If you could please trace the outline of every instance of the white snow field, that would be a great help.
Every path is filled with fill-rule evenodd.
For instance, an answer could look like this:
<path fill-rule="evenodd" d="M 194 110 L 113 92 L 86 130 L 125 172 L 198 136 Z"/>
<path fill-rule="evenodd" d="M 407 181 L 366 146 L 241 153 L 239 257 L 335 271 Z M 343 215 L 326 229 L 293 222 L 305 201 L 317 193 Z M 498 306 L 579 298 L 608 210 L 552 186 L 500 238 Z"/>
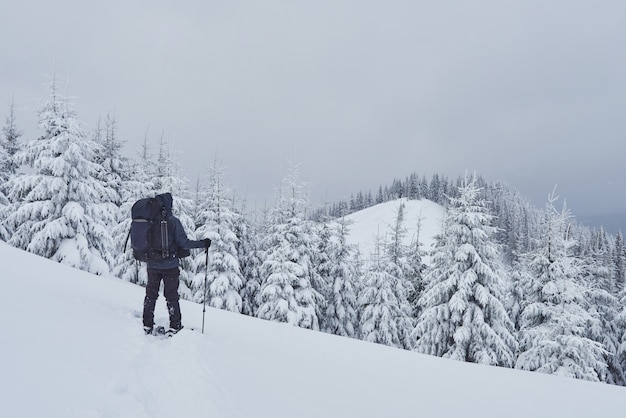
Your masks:
<path fill-rule="evenodd" d="M 285 417 L 508 417 L 620 417 L 626 412 L 626 388 L 522 371 L 457 362 L 365 342 L 330 335 L 207 308 L 205 333 L 185 329 L 170 340 L 144 335 L 138 315 L 142 308 L 144 288 L 117 279 L 88 274 L 13 248 L 0 242 L 2 273 L 0 277 L 2 332 L 0 338 L 0 417 L 98 418 Z M 352 227 L 363 243 L 372 238 L 364 223 L 373 228 L 377 211 L 391 207 L 393 217 L 393 203 L 365 210 Z M 202 306 L 181 300 L 184 326 L 201 328 Z M 167 324 L 164 298 L 157 301 L 157 322 Z M 411 223 L 411 208 L 404 218 Z M 425 241 L 434 234 L 424 232 Z"/>

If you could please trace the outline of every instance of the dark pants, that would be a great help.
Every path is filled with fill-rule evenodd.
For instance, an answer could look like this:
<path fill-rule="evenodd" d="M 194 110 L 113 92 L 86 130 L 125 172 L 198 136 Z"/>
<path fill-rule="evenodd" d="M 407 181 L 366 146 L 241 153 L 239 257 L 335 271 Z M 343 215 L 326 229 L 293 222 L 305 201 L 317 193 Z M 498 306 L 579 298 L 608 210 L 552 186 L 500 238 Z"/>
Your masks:
<path fill-rule="evenodd" d="M 164 296 L 166 300 L 169 314 L 170 324 L 170 328 L 180 329 L 181 323 L 181 315 L 178 290 L 179 282 L 179 268 L 165 270 L 159 269 L 147 268 L 148 279 L 146 289 L 146 295 L 144 301 L 143 320 L 144 326 L 152 327 L 154 324 L 154 313 L 156 302 L 158 298 L 161 280 L 164 284 Z"/>

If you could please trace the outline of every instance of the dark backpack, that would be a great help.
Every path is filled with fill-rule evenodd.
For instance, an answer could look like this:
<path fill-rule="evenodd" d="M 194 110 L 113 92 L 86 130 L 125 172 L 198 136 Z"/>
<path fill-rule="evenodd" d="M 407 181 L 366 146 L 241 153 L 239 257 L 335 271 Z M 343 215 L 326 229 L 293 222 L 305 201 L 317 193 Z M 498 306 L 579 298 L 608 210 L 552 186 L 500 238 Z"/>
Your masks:
<path fill-rule="evenodd" d="M 171 229 L 168 224 L 170 214 L 157 198 L 145 198 L 139 200 L 132 206 L 131 211 L 132 222 L 129 234 L 134 258 L 140 261 L 157 261 L 176 257 L 176 251 L 171 251 L 170 245 L 172 240 L 169 235 Z"/>

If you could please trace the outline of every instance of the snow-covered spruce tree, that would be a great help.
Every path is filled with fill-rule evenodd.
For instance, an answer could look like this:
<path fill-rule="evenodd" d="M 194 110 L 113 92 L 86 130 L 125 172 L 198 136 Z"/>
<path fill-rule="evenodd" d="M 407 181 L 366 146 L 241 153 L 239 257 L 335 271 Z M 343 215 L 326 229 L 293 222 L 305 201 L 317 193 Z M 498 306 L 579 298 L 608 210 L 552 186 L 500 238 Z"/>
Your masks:
<path fill-rule="evenodd" d="M 206 200 L 199 210 L 199 222 L 201 226 L 196 231 L 196 236 L 201 239 L 207 238 L 211 239 L 211 246 L 209 250 L 207 286 L 206 296 L 203 285 L 205 276 L 204 268 L 195 275 L 196 293 L 193 299 L 199 302 L 203 302 L 205 297 L 208 305 L 217 308 L 239 313 L 242 311 L 242 299 L 239 293 L 243 286 L 243 279 L 237 251 L 238 240 L 235 229 L 238 215 L 234 210 L 234 205 L 230 191 L 224 182 L 224 172 L 220 161 L 216 160 L 209 172 L 209 183 L 206 195 Z M 196 265 L 202 265 L 206 263 L 205 254 L 201 254 L 196 257 Z"/>
<path fill-rule="evenodd" d="M 622 382 L 626 380 L 626 291 L 619 300 L 622 307 L 621 311 L 616 318 L 614 322 L 614 326 L 617 333 L 618 338 L 617 339 L 620 344 L 617 348 L 616 357 L 615 361 L 619 362 L 620 367 L 624 373 Z M 620 383 L 625 386 L 626 386 L 626 383 Z M 616 382 L 619 382 L 619 379 L 616 379 Z"/>
<path fill-rule="evenodd" d="M 626 250 L 623 237 L 620 230 L 615 239 L 613 260 L 615 275 L 615 281 L 617 289 L 617 298 L 621 307 L 622 307 L 612 325 L 616 335 L 618 344 L 614 361 L 618 362 L 622 372 L 621 380 L 618 372 L 613 372 L 615 382 L 626 387 L 626 290 L 625 281 L 626 273 L 625 269 L 626 263 Z M 609 365 L 610 369 L 614 366 Z"/>
<path fill-rule="evenodd" d="M 423 245 L 420 239 L 420 234 L 422 226 L 421 221 L 421 212 L 417 222 L 416 236 L 412 237 L 411 243 L 407 250 L 407 261 L 411 268 L 407 273 L 407 280 L 410 284 L 409 292 L 407 296 L 407 300 L 413 311 L 413 318 L 417 319 L 420 315 L 420 311 L 418 303 L 419 298 L 424 290 L 425 285 L 423 276 L 427 266 L 424 262 L 424 257 L 427 257 L 427 252 L 423 249 Z"/>
<path fill-rule="evenodd" d="M 354 338 L 358 337 L 359 322 L 358 313 L 359 308 L 357 298 L 361 288 L 360 281 L 352 261 L 353 247 L 347 243 L 350 222 L 342 216 L 333 225 L 327 224 L 328 229 L 326 238 L 322 235 L 321 243 L 325 241 L 324 252 L 328 257 L 325 272 L 330 285 L 328 290 L 326 310 L 325 310 L 323 331 L 336 335 Z"/>
<path fill-rule="evenodd" d="M 604 348 L 603 361 L 597 364 L 596 372 L 600 381 L 612 384 L 626 386 L 626 375 L 624 366 L 619 359 L 620 340 L 621 336 L 620 327 L 618 317 L 620 313 L 621 306 L 617 298 L 605 290 L 593 284 L 593 277 L 589 276 L 586 280 L 591 280 L 587 296 L 588 301 L 586 310 L 591 315 L 591 319 L 588 323 L 586 336 L 592 340 L 598 343 Z"/>
<path fill-rule="evenodd" d="M 0 240 L 6 241 L 11 237 L 11 233 L 7 227 L 4 222 L 10 211 L 9 201 L 4 191 L 9 177 L 4 171 L 0 171 Z M 8 158 L 7 154 L 2 146 L 0 146 L 0 161 L 4 161 Z"/>
<path fill-rule="evenodd" d="M 626 384 L 624 370 L 618 358 L 617 354 L 620 343 L 616 319 L 620 312 L 621 307 L 617 296 L 613 258 L 611 245 L 605 230 L 601 227 L 600 230 L 591 232 L 592 240 L 581 260 L 582 264 L 581 275 L 584 279 L 584 285 L 587 290 L 586 295 L 587 301 L 585 307 L 586 311 L 591 314 L 592 320 L 588 323 L 586 336 L 602 345 L 605 350 L 604 361 L 596 371 L 600 380 L 607 383 L 622 385 Z"/>
<path fill-rule="evenodd" d="M 258 308 L 257 298 L 260 288 L 260 268 L 262 264 L 262 254 L 260 242 L 260 227 L 251 223 L 246 216 L 241 215 L 237 217 L 235 225 L 235 231 L 238 238 L 237 252 L 239 257 L 239 261 L 244 282 L 240 295 L 242 299 L 242 313 L 249 316 L 254 316 Z M 241 214 L 246 214 L 245 204 L 241 210 Z"/>
<path fill-rule="evenodd" d="M 129 164 L 127 158 L 122 155 L 121 150 L 123 146 L 123 142 L 118 137 L 116 128 L 117 122 L 115 115 L 107 114 L 105 121 L 104 136 L 100 138 L 97 134 L 94 138 L 98 138 L 98 142 L 100 146 L 97 151 L 96 160 L 102 167 L 101 174 L 101 180 L 108 188 L 114 192 L 110 199 L 119 207 L 124 202 L 122 201 L 123 187 L 122 182 L 128 178 L 128 168 Z"/>
<path fill-rule="evenodd" d="M 318 285 L 321 283 L 325 284 L 321 288 L 321 294 L 324 300 L 330 301 L 331 297 L 332 289 L 330 285 L 332 281 L 331 272 L 332 268 L 331 241 L 332 232 L 328 217 L 324 215 L 321 223 L 317 226 L 315 244 L 316 250 L 313 254 L 313 258 L 312 262 L 315 267 L 319 280 Z M 328 304 L 323 312 L 318 311 L 317 313 L 320 325 L 320 329 L 325 332 L 328 327 L 326 317 L 326 311 L 329 307 Z M 314 282 L 313 287 L 319 289 Z"/>
<path fill-rule="evenodd" d="M 529 282 L 525 284 L 526 302 L 520 317 L 521 330 L 519 335 L 520 353 L 516 363 L 516 368 L 595 381 L 599 380 L 598 371 L 607 369 L 603 357 L 604 351 L 601 345 L 586 336 L 588 326 L 599 327 L 598 319 L 587 311 L 587 291 L 582 280 L 580 261 L 570 254 L 575 243 L 571 235 L 570 215 L 565 205 L 562 211 L 557 211 L 554 204 L 557 199 L 552 192 L 546 205 L 544 223 L 542 227 L 543 233 L 536 250 L 527 255 L 528 259 Z"/>
<path fill-rule="evenodd" d="M 419 300 L 422 313 L 412 334 L 415 350 L 422 353 L 476 363 L 513 367 L 515 360 L 516 342 L 513 333 L 513 325 L 503 305 L 504 274 L 500 268 L 498 248 L 494 241 L 495 228 L 491 226 L 492 218 L 488 211 L 487 203 L 479 197 L 480 190 L 473 179 L 466 179 L 459 189 L 459 198 L 451 198 L 442 233 L 436 237 L 436 246 L 432 255 L 432 265 L 427 274 L 427 288 Z"/>
<path fill-rule="evenodd" d="M 315 238 L 311 236 L 312 229 L 305 217 L 305 211 L 307 200 L 303 192 L 303 186 L 300 182 L 297 167 L 292 166 L 289 174 L 283 178 L 282 192 L 278 199 L 278 205 L 270 211 L 268 228 L 262 244 L 265 256 L 261 269 L 261 287 L 259 291 L 257 317 L 268 320 L 282 322 L 308 329 L 320 330 L 318 312 L 325 302 L 322 296 L 313 286 L 317 274 L 312 262 L 315 249 Z"/>
<path fill-rule="evenodd" d="M 122 174 L 121 201 L 118 224 L 112 231 L 113 239 L 119 250 L 113 270 L 113 274 L 120 279 L 145 286 L 147 282 L 147 270 L 141 266 L 140 262 L 134 259 L 128 234 L 131 226 L 131 207 L 139 199 L 156 195 L 155 186 L 153 182 L 153 166 L 146 135 L 144 139 L 138 161 L 129 164 L 127 173 Z"/>
<path fill-rule="evenodd" d="M 359 331 L 360 339 L 371 342 L 402 348 L 406 347 L 405 337 L 411 330 L 401 328 L 411 322 L 411 310 L 406 300 L 405 288 L 398 277 L 391 273 L 397 271 L 397 267 L 390 261 L 388 255 L 383 252 L 385 245 L 377 235 L 374 252 L 370 258 L 363 280 L 363 287 L 359 293 L 358 300 L 360 311 Z"/>
<path fill-rule="evenodd" d="M 404 212 L 405 204 L 404 202 L 399 205 L 396 218 L 394 223 L 390 225 L 388 233 L 389 239 L 385 246 L 386 257 L 385 268 L 390 275 L 396 278 L 398 288 L 396 292 L 400 309 L 404 313 L 398 317 L 398 328 L 402 334 L 401 339 L 404 348 L 410 349 L 410 341 L 409 336 L 412 330 L 415 325 L 413 316 L 414 310 L 408 299 L 411 295 L 415 293 L 415 289 L 411 280 L 416 273 L 413 266 L 409 261 L 407 256 L 408 249 L 405 243 L 407 232 L 404 222 Z"/>
<path fill-rule="evenodd" d="M 505 295 L 504 304 L 511 320 L 514 325 L 514 329 L 516 333 L 521 329 L 520 319 L 522 310 L 526 302 L 525 287 L 525 283 L 528 283 L 530 279 L 530 274 L 528 271 L 526 263 L 521 258 L 516 258 L 511 265 L 507 267 L 508 271 L 509 284 L 508 288 L 509 290 L 508 295 Z"/>
<path fill-rule="evenodd" d="M 80 269 L 99 274 L 108 273 L 112 260 L 111 250 L 112 242 L 108 227 L 114 223 L 117 207 L 110 201 L 111 191 L 98 178 L 100 167 L 95 161 L 97 144 L 87 138 L 66 98 L 57 91 L 56 84 L 53 80 L 51 87 L 51 97 L 40 111 L 38 125 L 43 134 L 37 139 L 28 143 L 21 152 L 16 154 L 16 161 L 20 164 L 29 164 L 34 172 L 16 177 L 9 182 L 10 190 L 9 199 L 16 203 L 7 221 L 15 232 L 9 241 L 11 245 Z"/>
<path fill-rule="evenodd" d="M 120 222 L 124 220 L 120 208 L 124 202 L 123 197 L 124 189 L 123 182 L 129 180 L 129 164 L 127 158 L 122 155 L 121 150 L 123 143 L 117 136 L 116 128 L 116 121 L 115 117 L 109 114 L 106 119 L 104 132 L 104 136 L 98 135 L 93 135 L 94 140 L 99 146 L 96 151 L 96 161 L 100 166 L 97 178 L 106 186 L 110 193 L 107 199 L 114 203 L 117 208 L 117 212 L 113 224 L 109 226 L 113 240 L 112 256 L 115 261 L 112 271 L 117 267 L 117 259 L 123 250 L 123 241 L 124 237 L 116 237 Z M 97 132 L 100 132 L 99 120 Z"/>
<path fill-rule="evenodd" d="M 2 135 L 0 138 L 0 148 L 2 148 L 6 154 L 0 161 L 0 173 L 4 173 L 7 177 L 11 177 L 18 173 L 20 166 L 19 162 L 16 159 L 16 155 L 23 147 L 20 139 L 23 133 L 17 126 L 15 114 L 15 104 L 13 99 L 10 106 L 9 116 L 8 114 L 5 124 L 2 130 Z"/>
<path fill-rule="evenodd" d="M 626 247 L 623 236 L 621 231 L 619 231 L 615 238 L 613 257 L 613 263 L 614 279 L 617 295 L 617 296 L 621 296 L 623 292 L 626 292 Z"/>
<path fill-rule="evenodd" d="M 312 267 L 312 271 L 309 275 L 312 287 L 321 297 L 321 303 L 316 304 L 316 315 L 319 322 L 320 330 L 322 330 L 326 321 L 326 316 L 327 302 L 330 298 L 332 281 L 329 276 L 329 271 L 322 271 L 331 265 L 325 262 L 329 259 L 327 244 L 322 242 L 324 238 L 320 235 L 324 232 L 323 222 L 321 225 L 317 222 L 312 220 L 305 220 L 303 227 L 303 233 L 310 238 L 310 248 L 314 249 L 310 254 L 310 263 Z M 329 234 L 328 239 L 330 236 L 330 229 Z"/>
<path fill-rule="evenodd" d="M 4 222 L 10 212 L 10 202 L 7 196 L 9 192 L 8 180 L 14 178 L 18 171 L 19 167 L 14 155 L 21 149 L 21 144 L 19 140 L 23 133 L 16 127 L 15 108 L 15 102 L 12 100 L 9 114 L 6 119 L 6 123 L 2 129 L 2 133 L 0 136 L 0 240 L 7 241 L 13 233 Z"/>
<path fill-rule="evenodd" d="M 604 227 L 601 227 L 597 230 L 592 231 L 591 236 L 592 240 L 587 249 L 587 253 L 583 260 L 587 271 L 593 277 L 592 282 L 595 287 L 602 289 L 616 297 L 618 291 L 617 286 L 613 260 L 613 251 L 612 244 Z"/>

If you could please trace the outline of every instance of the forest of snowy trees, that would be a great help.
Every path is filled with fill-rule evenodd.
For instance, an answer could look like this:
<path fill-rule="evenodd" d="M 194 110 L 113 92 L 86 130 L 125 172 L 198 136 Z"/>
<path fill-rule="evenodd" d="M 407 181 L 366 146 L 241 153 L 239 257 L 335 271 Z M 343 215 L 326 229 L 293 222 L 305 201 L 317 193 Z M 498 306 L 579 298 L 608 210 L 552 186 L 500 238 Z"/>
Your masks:
<path fill-rule="evenodd" d="M 174 210 L 192 239 L 211 238 L 207 272 L 205 253 L 197 251 L 181 262 L 181 297 L 242 314 L 456 360 L 548 373 L 626 386 L 626 253 L 623 236 L 577 225 L 565 204 L 552 192 L 543 208 L 535 208 L 508 186 L 467 175 L 452 181 L 436 173 L 431 179 L 415 174 L 378 189 L 377 193 L 363 192 L 321 209 L 312 208 L 295 166 L 284 176 L 275 204 L 261 214 L 247 214 L 246 203 L 229 190 L 220 161 L 215 161 L 192 190 L 186 182 L 166 143 L 161 138 L 153 153 L 150 141 L 145 137 L 140 155 L 133 159 L 122 154 L 123 141 L 118 137 L 115 115 L 99 121 L 94 132 L 86 132 L 70 102 L 52 82 L 49 97 L 39 111 L 37 138 L 23 138 L 11 103 L 0 136 L 0 239 L 16 247 L 98 275 L 110 274 L 141 286 L 146 282 L 146 270 L 123 248 L 130 225 L 130 208 L 137 199 L 165 192 L 174 193 Z M 446 207 L 446 215 L 433 248 L 425 248 L 418 240 L 407 246 L 402 204 L 388 232 L 376 240 L 374 253 L 365 255 L 346 242 L 351 227 L 344 215 L 399 198 L 431 200 Z M 209 282 L 205 292 L 205 271 Z"/>

